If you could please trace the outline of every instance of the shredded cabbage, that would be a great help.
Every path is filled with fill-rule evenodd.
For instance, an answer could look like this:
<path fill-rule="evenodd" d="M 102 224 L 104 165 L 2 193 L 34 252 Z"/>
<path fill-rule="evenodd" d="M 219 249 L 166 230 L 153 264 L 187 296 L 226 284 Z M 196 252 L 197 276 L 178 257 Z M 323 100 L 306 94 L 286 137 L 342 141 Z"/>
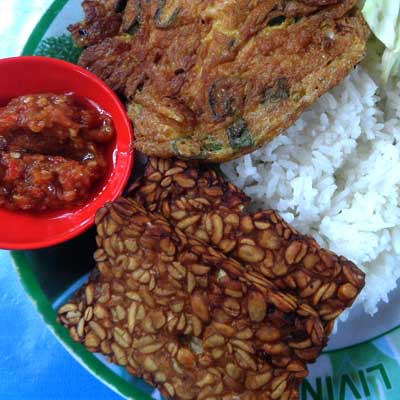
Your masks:
<path fill-rule="evenodd" d="M 375 36 L 387 47 L 382 58 L 382 72 L 384 81 L 387 82 L 392 75 L 400 75 L 400 0 L 365 0 L 364 5 L 362 10 L 365 18 Z"/>

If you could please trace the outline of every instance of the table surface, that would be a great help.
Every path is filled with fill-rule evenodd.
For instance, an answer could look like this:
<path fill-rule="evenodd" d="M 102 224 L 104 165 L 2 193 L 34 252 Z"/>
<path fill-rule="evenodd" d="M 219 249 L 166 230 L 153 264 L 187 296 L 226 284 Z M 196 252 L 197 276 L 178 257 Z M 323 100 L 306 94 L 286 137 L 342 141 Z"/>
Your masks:
<path fill-rule="evenodd" d="M 0 400 L 117 400 L 121 398 L 96 379 L 72 358 L 47 328 L 28 297 L 25 293 L 14 269 L 9 252 L 0 250 Z M 14 0 L 0 0 L 0 58 L 19 55 L 30 33 L 38 20 L 50 4 L 52 0 L 32 0 L 28 1 Z"/>

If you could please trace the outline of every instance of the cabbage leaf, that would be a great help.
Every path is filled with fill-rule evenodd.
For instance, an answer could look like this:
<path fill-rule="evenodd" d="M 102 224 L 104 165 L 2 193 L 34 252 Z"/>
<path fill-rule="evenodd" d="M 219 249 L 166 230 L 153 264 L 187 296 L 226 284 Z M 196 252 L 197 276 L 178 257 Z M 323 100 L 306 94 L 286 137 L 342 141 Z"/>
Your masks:
<path fill-rule="evenodd" d="M 391 75 L 400 75 L 400 0 L 365 0 L 362 12 L 370 28 L 374 34 L 386 47 L 385 51 L 382 58 L 382 70 L 384 82 L 387 82 Z"/>

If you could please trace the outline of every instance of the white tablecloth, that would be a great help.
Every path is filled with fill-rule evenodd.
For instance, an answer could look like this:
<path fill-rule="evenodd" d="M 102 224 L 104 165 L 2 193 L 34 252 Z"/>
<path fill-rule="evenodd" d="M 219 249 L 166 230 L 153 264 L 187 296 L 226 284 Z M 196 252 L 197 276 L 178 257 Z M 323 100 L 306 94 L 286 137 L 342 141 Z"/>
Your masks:
<path fill-rule="evenodd" d="M 52 0 L 0 0 L 0 58 L 20 55 L 25 44 L 30 34 L 40 18 L 52 2 Z"/>

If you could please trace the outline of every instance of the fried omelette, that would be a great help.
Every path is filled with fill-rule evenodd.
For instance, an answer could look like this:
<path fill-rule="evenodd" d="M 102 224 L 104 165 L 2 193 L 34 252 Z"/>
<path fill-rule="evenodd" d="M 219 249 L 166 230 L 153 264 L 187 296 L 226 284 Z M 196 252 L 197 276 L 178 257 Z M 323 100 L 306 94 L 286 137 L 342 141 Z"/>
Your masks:
<path fill-rule="evenodd" d="M 69 28 L 78 44 L 86 48 L 80 59 L 80 64 L 98 75 L 125 99 L 136 133 L 136 148 L 146 154 L 166 158 L 174 156 L 182 158 L 221 162 L 236 158 L 252 151 L 269 141 L 296 121 L 302 112 L 328 90 L 339 83 L 364 56 L 369 31 L 360 11 L 356 7 L 356 0 L 223 0 L 127 0 L 86 0 L 83 4 L 86 16 L 84 21 Z"/>

